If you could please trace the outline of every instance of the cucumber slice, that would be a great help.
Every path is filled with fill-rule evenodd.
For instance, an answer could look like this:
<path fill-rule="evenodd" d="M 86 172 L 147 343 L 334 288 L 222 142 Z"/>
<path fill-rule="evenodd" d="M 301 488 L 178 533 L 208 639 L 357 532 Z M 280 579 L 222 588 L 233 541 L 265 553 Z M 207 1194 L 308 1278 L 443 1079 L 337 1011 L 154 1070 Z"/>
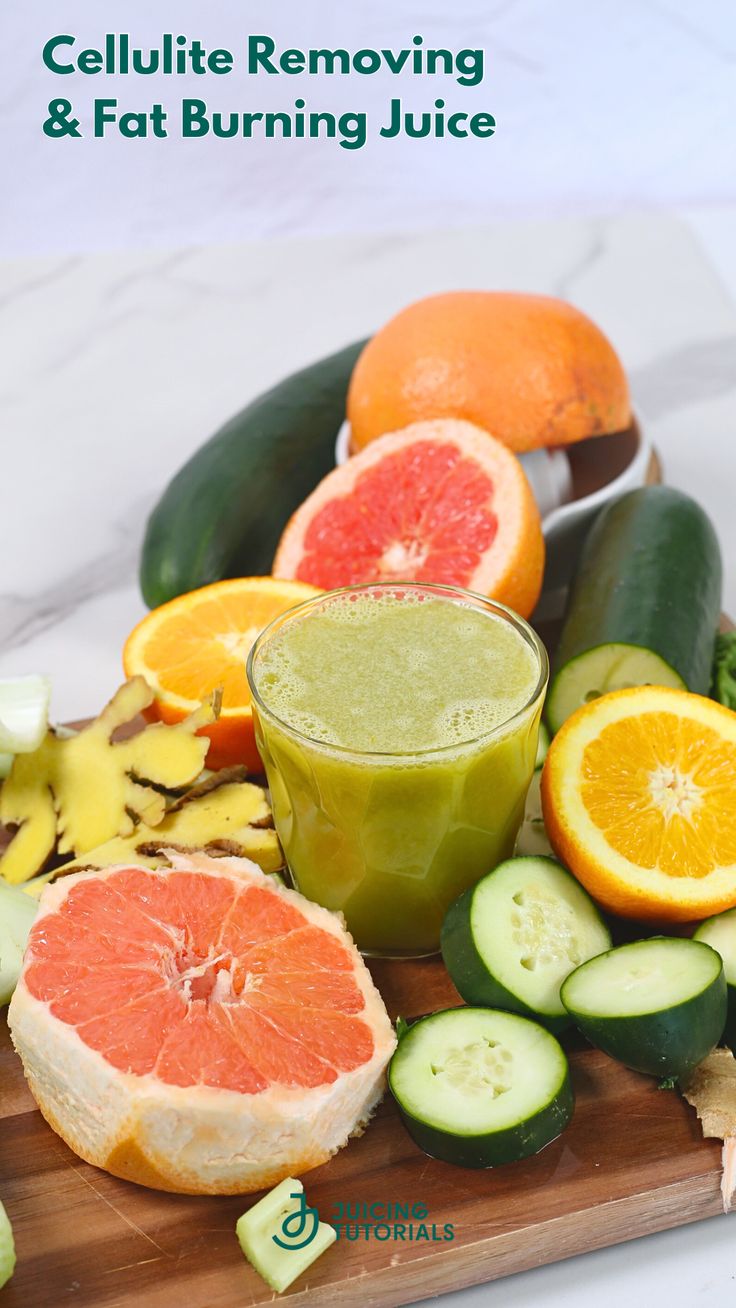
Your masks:
<path fill-rule="evenodd" d="M 720 955 L 708 945 L 688 939 L 657 937 L 620 946 L 582 965 L 568 977 L 561 988 L 562 1001 L 590 1042 L 631 1068 L 658 1077 L 684 1078 L 716 1045 L 722 1034 L 726 1018 L 726 982 Z"/>
<path fill-rule="evenodd" d="M 336 1230 L 328 1224 L 320 1222 L 316 1209 L 307 1207 L 302 1181 L 286 1178 L 237 1220 L 236 1233 L 242 1250 L 249 1262 L 272 1289 L 280 1294 L 292 1284 L 337 1238 Z"/>
<path fill-rule="evenodd" d="M 612 947 L 610 933 L 593 901 L 570 873 L 550 857 L 520 857 L 505 861 L 467 891 L 450 907 L 442 928 L 441 945 L 444 962 L 457 989 L 467 1004 L 495 1007 L 532 1016 L 557 1032 L 572 1022 L 560 997 L 560 985 L 578 965 Z"/>
<path fill-rule="evenodd" d="M 633 490 L 607 506 L 596 520 L 584 544 L 568 604 L 546 704 L 546 718 L 554 734 L 571 713 L 592 697 L 629 686 L 653 684 L 685 689 L 704 695 L 709 693 L 715 636 L 720 619 L 722 568 L 718 539 L 706 514 L 690 497 L 667 486 L 651 486 Z"/>
<path fill-rule="evenodd" d="M 612 642 L 589 649 L 565 664 L 555 678 L 549 694 L 546 713 L 553 730 L 557 730 L 577 708 L 611 691 L 645 685 L 667 686 L 676 689 L 687 689 L 683 680 L 667 662 L 652 651 L 629 644 Z"/>
<path fill-rule="evenodd" d="M 414 1023 L 402 1037 L 389 1065 L 388 1082 L 410 1136 L 428 1155 L 468 1168 L 491 1167 L 519 1160 L 537 1152 L 563 1132 L 572 1117 L 574 1100 L 566 1056 L 557 1040 L 538 1024 L 518 1016 L 485 1008 L 457 1008 L 436 1013 Z"/>
<path fill-rule="evenodd" d="M 9 1281 L 13 1274 L 15 1268 L 16 1260 L 14 1241 L 11 1224 L 3 1205 L 0 1201 L 0 1289 Z"/>
<path fill-rule="evenodd" d="M 540 722 L 539 727 L 537 750 L 535 760 L 535 771 L 541 769 L 545 760 L 550 744 L 550 734 L 544 722 Z"/>
<path fill-rule="evenodd" d="M 736 1050 L 736 907 L 703 921 L 694 934 L 694 939 L 707 944 L 719 954 L 722 959 L 727 986 L 727 1019 L 723 1034 L 723 1040 L 732 1050 Z"/>

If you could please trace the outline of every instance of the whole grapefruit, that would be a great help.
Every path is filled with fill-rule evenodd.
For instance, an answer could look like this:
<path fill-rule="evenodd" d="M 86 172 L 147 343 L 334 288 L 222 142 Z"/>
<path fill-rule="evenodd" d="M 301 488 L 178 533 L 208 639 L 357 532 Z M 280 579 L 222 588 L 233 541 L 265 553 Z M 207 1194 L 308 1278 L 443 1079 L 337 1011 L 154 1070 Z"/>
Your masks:
<path fill-rule="evenodd" d="M 347 406 L 354 450 L 359 450 L 375 438 L 420 420 L 457 417 L 479 425 L 517 452 L 569 443 L 625 429 L 631 422 L 629 391 L 623 367 L 610 341 L 589 317 L 568 303 L 553 297 L 507 292 L 459 291 L 430 296 L 407 306 L 374 335 L 360 355 L 351 378 Z"/>

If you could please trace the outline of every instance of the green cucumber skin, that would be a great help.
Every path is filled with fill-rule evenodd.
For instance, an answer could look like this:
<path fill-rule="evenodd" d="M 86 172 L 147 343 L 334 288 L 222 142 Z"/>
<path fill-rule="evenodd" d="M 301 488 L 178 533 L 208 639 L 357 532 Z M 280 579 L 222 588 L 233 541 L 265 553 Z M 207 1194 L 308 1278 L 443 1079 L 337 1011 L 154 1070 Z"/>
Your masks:
<path fill-rule="evenodd" d="M 519 1161 L 537 1153 L 561 1135 L 572 1119 L 575 1102 L 569 1067 L 566 1058 L 564 1075 L 552 1100 L 530 1118 L 513 1126 L 494 1132 L 471 1135 L 460 1135 L 429 1125 L 406 1110 L 394 1092 L 391 1076 L 391 1063 L 388 1070 L 388 1084 L 408 1133 L 419 1147 L 432 1158 L 457 1166 L 474 1169 L 490 1168 Z"/>
<path fill-rule="evenodd" d="M 721 611 L 722 566 L 720 549 L 712 524 L 698 504 L 682 492 L 666 486 L 648 486 L 629 492 L 602 510 L 587 537 L 573 586 L 554 665 L 556 675 L 577 656 L 597 646 L 617 643 L 637 646 L 653 651 L 677 673 L 690 691 L 705 695 L 709 693 L 715 638 Z"/>
<path fill-rule="evenodd" d="M 454 1136 L 430 1126 L 409 1114 L 399 1104 L 399 1112 L 408 1132 L 417 1145 L 432 1158 L 457 1166 L 476 1169 L 491 1168 L 518 1161 L 538 1153 L 562 1134 L 571 1120 L 574 1109 L 574 1096 L 570 1076 L 568 1072 L 554 1101 L 524 1123 L 491 1135 L 469 1136 Z"/>
<path fill-rule="evenodd" d="M 638 1016 L 595 1018 L 569 1010 L 583 1035 L 598 1049 L 636 1071 L 660 1078 L 684 1078 L 718 1045 L 723 1034 L 727 1005 L 725 976 L 722 971 L 701 993 L 686 1001 L 657 1013 Z M 561 994 L 565 1000 L 565 983 Z"/>
<path fill-rule="evenodd" d="M 456 988 L 465 1002 L 472 1006 L 495 1008 L 515 1013 L 534 1020 L 555 1035 L 568 1029 L 575 1022 L 569 1013 L 547 1014 L 531 1008 L 504 986 L 489 970 L 477 948 L 471 927 L 472 900 L 479 883 L 467 890 L 452 904 L 445 917 L 441 932 L 441 950 L 444 963 Z M 565 871 L 557 859 L 549 858 L 548 862 Z M 602 916 L 596 908 L 601 923 L 606 925 Z M 530 856 L 541 859 L 544 855 Z"/>
<path fill-rule="evenodd" d="M 146 603 L 153 608 L 183 593 L 230 576 L 268 575 L 283 528 L 294 511 L 334 465 L 335 436 L 344 417 L 348 382 L 365 341 L 360 341 L 288 377 L 251 402 L 204 444 L 174 476 L 148 519 L 140 565 L 140 587 Z"/>
<path fill-rule="evenodd" d="M 570 1027 L 574 1022 L 569 1014 L 547 1015 L 536 1012 L 500 983 L 489 971 L 475 944 L 470 924 L 473 897 L 476 886 L 468 889 L 452 904 L 445 917 L 441 931 L 441 951 L 444 963 L 455 986 L 465 1003 L 471 1006 L 493 1008 L 515 1013 L 538 1022 L 555 1035 Z"/>

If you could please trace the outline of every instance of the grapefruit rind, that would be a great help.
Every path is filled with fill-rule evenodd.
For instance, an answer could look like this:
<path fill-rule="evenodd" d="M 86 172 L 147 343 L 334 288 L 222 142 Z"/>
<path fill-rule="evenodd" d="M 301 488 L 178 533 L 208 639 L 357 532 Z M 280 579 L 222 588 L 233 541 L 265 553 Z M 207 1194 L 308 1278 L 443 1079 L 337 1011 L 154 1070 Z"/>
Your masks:
<path fill-rule="evenodd" d="M 672 876 L 656 868 L 638 867 L 610 845 L 603 831 L 594 823 L 580 797 L 583 757 L 587 746 L 597 738 L 606 726 L 650 712 L 670 712 L 710 727 L 736 748 L 736 713 L 704 697 L 672 688 L 644 686 L 611 692 L 582 707 L 572 714 L 554 737 L 541 776 L 542 807 L 545 827 L 554 852 L 604 909 L 630 919 L 658 922 L 692 922 L 736 906 L 736 864 L 715 867 L 704 876 Z"/>
<path fill-rule="evenodd" d="M 34 959 L 31 946 L 7 1016 L 11 1035 L 36 1102 L 48 1123 L 81 1158 L 118 1176 L 157 1189 L 190 1194 L 253 1192 L 325 1163 L 369 1119 L 383 1093 L 385 1068 L 395 1046 L 395 1035 L 379 993 L 339 917 L 278 885 L 247 860 L 198 856 L 186 859 L 170 852 L 172 868 L 232 879 L 240 885 L 260 885 L 295 905 L 311 924 L 335 936 L 353 954 L 353 977 L 365 1000 L 359 1015 L 374 1036 L 372 1058 L 328 1084 L 305 1088 L 271 1084 L 257 1093 L 245 1094 L 215 1086 L 166 1084 L 154 1076 L 120 1071 L 81 1039 L 75 1028 L 53 1016 L 48 1005 L 31 994 L 23 976 Z M 98 872 L 71 874 L 44 889 L 36 924 L 58 910 L 74 886 L 83 880 L 109 878 L 122 869 L 115 867 Z M 168 875 L 143 868 L 147 876 Z"/>

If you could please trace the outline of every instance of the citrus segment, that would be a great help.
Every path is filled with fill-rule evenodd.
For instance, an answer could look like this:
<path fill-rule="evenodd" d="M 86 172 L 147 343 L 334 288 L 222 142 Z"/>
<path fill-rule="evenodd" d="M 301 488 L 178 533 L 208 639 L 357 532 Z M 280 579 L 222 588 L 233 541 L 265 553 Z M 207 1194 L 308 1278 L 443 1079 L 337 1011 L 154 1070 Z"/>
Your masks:
<path fill-rule="evenodd" d="M 126 1158 L 124 1175 L 165 1188 L 197 1192 L 247 1191 L 327 1159 L 371 1110 L 381 1093 L 383 1072 L 395 1042 L 390 1023 L 362 960 L 337 917 L 273 882 L 247 861 L 173 856 L 175 870 L 116 867 L 96 874 L 73 874 L 45 889 L 9 1017 L 13 1037 L 41 1111 L 82 1158 L 115 1171 L 117 1159 Z"/>
<path fill-rule="evenodd" d="M 281 581 L 268 577 L 249 577 L 218 582 L 179 597 L 150 612 L 132 631 L 124 646 L 123 659 L 126 676 L 143 675 L 155 694 L 155 700 L 147 714 L 151 719 L 178 723 L 217 690 L 223 691 L 219 720 L 201 731 L 212 741 L 206 761 L 212 769 L 243 762 L 253 771 L 261 771 L 253 730 L 250 693 L 246 673 L 246 660 L 251 647 L 261 630 L 283 611 L 315 595 L 315 589 L 298 581 Z"/>
<path fill-rule="evenodd" d="M 641 687 L 608 694 L 583 707 L 570 717 L 552 742 L 542 777 L 542 798 L 545 823 L 553 848 L 593 895 L 612 912 L 640 919 L 687 921 L 736 905 L 736 806 L 732 800 L 736 768 L 736 714 L 700 696 L 664 687 Z"/>
<path fill-rule="evenodd" d="M 540 594 L 544 560 L 544 547 L 539 514 L 520 463 L 503 445 L 478 428 L 464 422 L 442 421 L 417 424 L 384 436 L 347 463 L 329 473 L 291 519 L 283 535 L 273 564 L 275 576 L 293 578 L 325 589 L 376 581 L 413 581 L 460 585 L 504 602 L 527 617 Z"/>
<path fill-rule="evenodd" d="M 571 305 L 553 297 L 506 292 L 459 291 L 429 296 L 406 307 L 376 333 L 363 349 L 351 377 L 346 408 L 356 451 L 386 433 L 420 420 L 461 419 L 478 424 L 516 451 L 563 444 L 627 427 L 631 420 L 628 387 L 623 367 L 608 339 L 588 317 Z"/>

